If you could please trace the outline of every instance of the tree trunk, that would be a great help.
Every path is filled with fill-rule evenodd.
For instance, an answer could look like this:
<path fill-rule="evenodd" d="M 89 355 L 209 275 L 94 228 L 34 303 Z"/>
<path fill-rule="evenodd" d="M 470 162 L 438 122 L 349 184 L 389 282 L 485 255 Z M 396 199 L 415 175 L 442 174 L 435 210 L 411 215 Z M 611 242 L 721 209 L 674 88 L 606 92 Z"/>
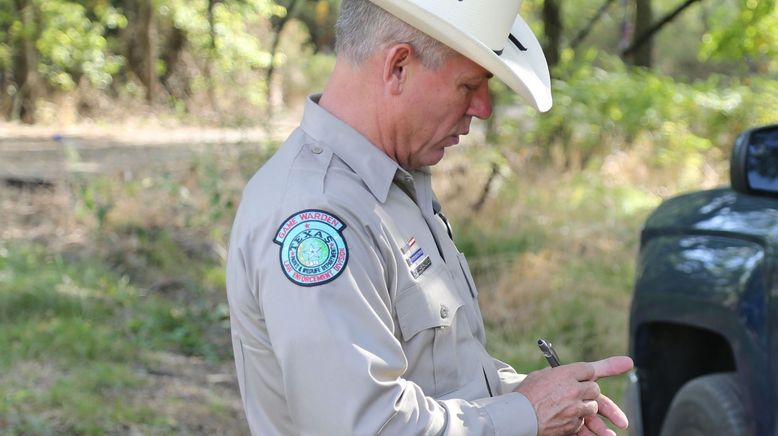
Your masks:
<path fill-rule="evenodd" d="M 296 17 L 296 15 L 298 0 L 291 0 L 288 6 L 286 6 L 287 12 L 283 17 L 280 17 L 276 20 L 271 20 L 271 25 L 273 36 L 270 52 L 271 56 L 271 61 L 265 73 L 265 82 L 267 89 L 267 95 L 266 99 L 268 106 L 268 112 L 272 114 L 273 86 L 272 81 L 276 63 L 275 60 L 280 42 L 281 34 L 291 19 Z"/>
<path fill-rule="evenodd" d="M 146 87 L 146 100 L 150 105 L 154 102 L 157 92 L 157 82 L 156 65 L 158 57 L 157 52 L 157 31 L 155 23 L 154 8 L 153 0 L 144 0 L 140 6 L 139 20 L 141 45 L 144 59 L 143 66 L 143 81 Z"/>
<path fill-rule="evenodd" d="M 650 45 L 654 35 L 660 31 L 665 26 L 670 23 L 679 16 L 684 11 L 688 9 L 692 5 L 700 1 L 701 0 L 685 0 L 685 1 L 654 24 L 650 25 L 648 28 L 641 32 L 637 33 L 632 43 L 625 47 L 621 47 L 621 51 L 622 57 L 626 59 L 630 56 L 632 56 L 646 45 Z"/>
<path fill-rule="evenodd" d="M 589 34 L 593 29 L 595 25 L 605 14 L 608 9 L 615 0 L 605 0 L 593 17 L 589 21 L 586 26 L 581 29 L 571 43 L 569 48 L 575 49 Z"/>
<path fill-rule="evenodd" d="M 37 31 L 37 20 L 34 5 L 26 0 L 16 0 L 14 4 L 23 24 L 22 36 L 14 51 L 13 58 L 13 80 L 17 88 L 11 107 L 11 119 L 18 119 L 27 124 L 35 123 L 36 99 L 38 93 L 39 81 L 37 73 L 37 50 L 35 46 Z"/>
<path fill-rule="evenodd" d="M 190 78 L 186 69 L 179 69 L 181 56 L 187 45 L 188 37 L 184 31 L 173 25 L 168 32 L 167 37 L 159 55 L 165 66 L 160 81 L 169 95 L 184 99 L 190 96 Z"/>
<path fill-rule="evenodd" d="M 11 80 L 9 78 L 9 72 L 4 70 L 0 72 L 0 113 L 7 117 L 10 110 L 11 104 L 8 94 L 9 88 L 11 84 Z"/>
<path fill-rule="evenodd" d="M 635 29 L 635 35 L 644 35 L 651 28 L 653 19 L 651 0 L 636 0 Z M 652 54 L 653 40 L 650 38 L 644 42 L 641 46 L 637 47 L 633 54 L 632 59 L 633 65 L 650 68 L 652 65 Z"/>
<path fill-rule="evenodd" d="M 560 56 L 561 37 L 562 33 L 561 11 L 561 7 L 557 0 L 544 0 L 542 12 L 544 27 L 544 31 L 546 38 L 546 43 L 544 50 L 549 67 L 552 67 L 558 63 Z"/>

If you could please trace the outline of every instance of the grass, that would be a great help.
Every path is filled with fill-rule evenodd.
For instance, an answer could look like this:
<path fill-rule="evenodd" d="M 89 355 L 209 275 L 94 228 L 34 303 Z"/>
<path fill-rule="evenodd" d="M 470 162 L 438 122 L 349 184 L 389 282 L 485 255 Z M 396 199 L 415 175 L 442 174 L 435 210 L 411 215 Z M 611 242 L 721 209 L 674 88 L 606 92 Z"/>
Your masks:
<path fill-rule="evenodd" d="M 10 210 L 36 210 L 34 224 L 21 214 L 9 223 L 20 228 L 10 233 L 23 235 L 31 228 L 36 239 L 0 240 L 0 434 L 107 434 L 116 433 L 167 434 L 246 434 L 246 426 L 231 373 L 233 367 L 223 265 L 225 241 L 241 185 L 268 152 L 232 149 L 206 152 L 184 165 L 185 171 L 174 172 L 156 168 L 129 181 L 116 176 L 74 176 L 58 193 L 0 192 Z M 52 230 L 40 234 L 48 221 Z M 60 228 L 69 230 L 68 238 L 63 238 Z"/>
<path fill-rule="evenodd" d="M 232 367 L 223 263 L 230 223 L 243 183 L 268 155 L 267 151 L 247 153 L 215 150 L 194 159 L 185 173 L 157 172 L 128 181 L 105 176 L 72 180 L 66 195 L 72 199 L 60 213 L 69 216 L 70 227 L 88 235 L 81 244 L 62 246 L 50 241 L 0 241 L 0 388 L 0 432 L 7 434 L 95 434 L 140 432 L 158 434 L 240 434 L 246 431 L 235 386 L 210 385 L 205 373 Z M 541 336 L 553 342 L 564 362 L 598 359 L 627 352 L 627 321 L 640 223 L 660 199 L 654 188 L 625 177 L 615 178 L 603 173 L 614 165 L 564 172 L 542 171 L 505 173 L 478 213 L 469 207 L 479 195 L 488 162 L 456 154 L 443 161 L 456 166 L 459 159 L 467 159 L 457 175 L 467 183 L 435 186 L 453 223 L 456 243 L 466 254 L 479 288 L 491 353 L 525 373 L 546 365 L 534 342 Z M 603 392 L 621 403 L 624 377 L 602 381 Z M 618 174 L 624 176 L 636 162 L 621 161 Z"/>
<path fill-rule="evenodd" d="M 39 245 L 19 243 L 4 243 L 0 260 L 0 364 L 0 417 L 0 429 L 11 434 L 101 434 L 167 422 L 168 416 L 137 399 L 135 393 L 153 390 L 152 380 L 147 376 L 153 353 L 171 351 L 217 361 L 227 360 L 230 356 L 224 340 L 214 340 L 214 336 L 226 337 L 225 310 L 219 303 L 208 302 L 203 289 L 185 291 L 191 298 L 189 303 L 137 287 L 127 276 L 117 273 L 105 258 L 95 255 L 68 256 L 47 252 Z M 160 241 L 159 252 L 165 252 L 165 238 Z"/>
<path fill-rule="evenodd" d="M 543 364 L 534 343 L 539 336 L 555 342 L 567 360 L 591 360 L 626 352 L 626 317 L 628 312 L 640 224 L 658 200 L 646 191 L 641 200 L 631 200 L 646 207 L 624 207 L 624 202 L 642 194 L 606 185 L 586 174 L 556 178 L 557 185 L 549 194 L 542 185 L 545 178 L 541 177 L 534 182 L 525 180 L 523 195 L 506 199 L 495 198 L 490 209 L 484 212 L 482 220 L 493 220 L 478 228 L 498 229 L 495 236 L 483 237 L 476 231 L 460 232 L 458 244 L 468 256 L 480 293 L 480 300 L 492 337 L 494 351 L 519 367 L 532 368 Z"/>
<path fill-rule="evenodd" d="M 487 327 L 488 350 L 523 373 L 548 366 L 535 344 L 539 337 L 553 342 L 563 362 L 592 361 L 628 352 L 628 321 L 640 229 L 646 217 L 664 196 L 702 184 L 702 179 L 680 181 L 672 177 L 669 169 L 658 169 L 654 175 L 646 174 L 645 158 L 639 149 L 629 153 L 620 153 L 607 162 L 599 161 L 578 171 L 559 171 L 552 167 L 525 169 L 502 175 L 501 190 L 494 193 L 481 211 L 473 214 L 454 203 L 455 239 L 458 246 L 467 256 L 479 290 L 479 300 Z M 626 375 L 600 380 L 602 392 L 623 406 Z M 449 197 L 461 203 L 470 204 L 479 196 L 482 184 L 459 185 Z M 478 162 L 477 149 L 465 159 Z M 714 181 L 724 180 L 720 174 Z"/>

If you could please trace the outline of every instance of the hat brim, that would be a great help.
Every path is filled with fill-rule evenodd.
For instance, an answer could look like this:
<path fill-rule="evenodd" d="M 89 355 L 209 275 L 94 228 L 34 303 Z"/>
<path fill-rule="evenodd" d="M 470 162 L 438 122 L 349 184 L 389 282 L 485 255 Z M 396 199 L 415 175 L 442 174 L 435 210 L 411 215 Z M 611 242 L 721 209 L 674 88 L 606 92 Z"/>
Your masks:
<path fill-rule="evenodd" d="M 444 44 L 480 65 L 500 79 L 540 112 L 547 112 L 552 106 L 549 69 L 539 42 L 526 22 L 518 14 L 510 32 L 524 49 L 508 39 L 507 34 L 505 46 L 499 54 L 472 36 L 443 19 L 407 0 L 370 0 L 375 4 L 410 25 Z"/>

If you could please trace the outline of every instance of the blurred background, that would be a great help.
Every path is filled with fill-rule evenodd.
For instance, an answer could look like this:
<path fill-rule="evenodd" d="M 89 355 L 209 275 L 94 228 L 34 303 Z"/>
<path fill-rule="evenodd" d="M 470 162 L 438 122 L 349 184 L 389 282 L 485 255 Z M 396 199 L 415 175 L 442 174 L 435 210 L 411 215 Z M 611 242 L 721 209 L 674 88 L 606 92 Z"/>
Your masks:
<path fill-rule="evenodd" d="M 339 0 L 0 0 L 0 434 L 248 434 L 234 376 L 224 273 L 227 237 L 243 184 L 274 151 L 298 121 L 304 96 L 321 89 L 334 62 L 332 29 Z M 452 222 L 456 243 L 467 255 L 477 280 L 492 353 L 524 372 L 546 366 L 534 343 L 539 336 L 553 341 L 563 361 L 590 360 L 627 351 L 627 321 L 641 221 L 664 199 L 677 193 L 728 184 L 728 157 L 736 135 L 745 128 L 778 122 L 778 14 L 773 0 L 524 0 L 521 11 L 541 39 L 552 67 L 554 107 L 547 115 L 530 111 L 500 83 L 493 83 L 494 117 L 475 124 L 471 135 L 436 167 L 436 190 Z M 604 383 L 605 392 L 621 402 L 623 378 Z"/>

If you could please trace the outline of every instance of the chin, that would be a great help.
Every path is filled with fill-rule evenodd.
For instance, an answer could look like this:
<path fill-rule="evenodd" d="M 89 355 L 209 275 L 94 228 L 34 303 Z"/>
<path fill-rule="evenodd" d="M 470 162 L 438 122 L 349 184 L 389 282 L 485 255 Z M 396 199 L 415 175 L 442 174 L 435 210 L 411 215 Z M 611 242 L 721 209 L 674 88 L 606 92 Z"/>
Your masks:
<path fill-rule="evenodd" d="M 443 159 L 445 152 L 442 148 L 438 153 L 433 154 L 428 157 L 422 165 L 425 166 L 431 166 L 435 165 L 441 161 Z"/>

